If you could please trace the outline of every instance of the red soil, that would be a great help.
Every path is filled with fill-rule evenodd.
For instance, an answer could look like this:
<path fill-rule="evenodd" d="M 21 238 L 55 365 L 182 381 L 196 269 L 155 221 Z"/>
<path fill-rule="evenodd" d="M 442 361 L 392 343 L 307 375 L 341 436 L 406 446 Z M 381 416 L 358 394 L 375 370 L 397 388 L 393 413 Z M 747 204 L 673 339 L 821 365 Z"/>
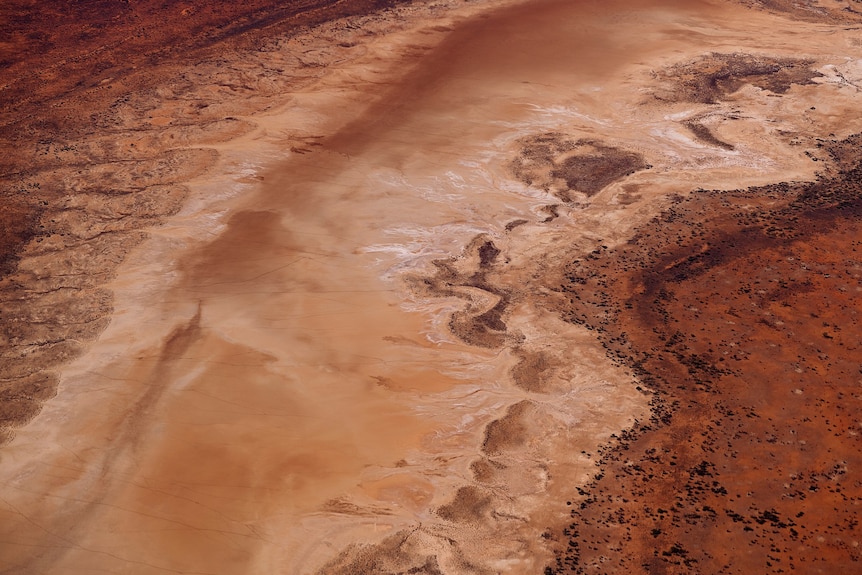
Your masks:
<path fill-rule="evenodd" d="M 596 478 L 572 500 L 572 519 L 554 573 L 706 573 L 859 572 L 859 516 L 862 499 L 860 425 L 862 406 L 862 351 L 858 339 L 862 299 L 862 199 L 862 166 L 852 166 L 859 138 L 855 137 L 830 148 L 845 170 L 808 185 L 781 184 L 728 193 L 699 191 L 677 203 L 618 250 L 597 250 L 589 258 L 571 264 L 560 287 L 572 320 L 594 329 L 612 356 L 634 368 L 653 395 L 653 418 L 627 431 L 602 453 Z"/>

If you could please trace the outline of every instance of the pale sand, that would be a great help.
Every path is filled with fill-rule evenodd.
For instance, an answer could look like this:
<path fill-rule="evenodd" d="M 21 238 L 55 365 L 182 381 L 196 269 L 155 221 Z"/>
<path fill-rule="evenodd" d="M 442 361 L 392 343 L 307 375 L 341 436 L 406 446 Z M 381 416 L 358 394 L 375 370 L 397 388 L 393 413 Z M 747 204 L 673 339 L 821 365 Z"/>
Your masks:
<path fill-rule="evenodd" d="M 437 16 L 422 8 L 389 33 L 367 40 L 356 58 L 331 65 L 317 83 L 274 99 L 280 106 L 247 119 L 258 127 L 240 138 L 212 146 L 222 155 L 217 168 L 192 182 L 187 206 L 132 254 L 111 286 L 117 296 L 112 324 L 90 351 L 66 370 L 59 395 L 2 451 L 1 568 L 21 573 L 313 573 L 353 543 L 373 543 L 405 529 L 413 535 L 405 554 L 434 554 L 445 573 L 490 572 L 537 573 L 552 559 L 540 534 L 567 521 L 566 496 L 595 469 L 588 453 L 648 410 L 628 371 L 611 363 L 589 333 L 558 318 L 528 291 L 556 260 L 617 242 L 667 202 L 666 194 L 698 187 L 732 188 L 773 181 L 811 178 L 817 166 L 778 132 L 793 132 L 801 141 L 830 131 L 840 137 L 862 129 L 862 120 L 847 114 L 858 102 L 857 91 L 836 81 L 826 86 L 793 86 L 791 97 L 771 98 L 748 86 L 735 97 L 740 120 L 726 121 L 727 105 L 649 104 L 650 70 L 713 52 L 756 51 L 781 56 L 810 55 L 859 80 L 859 49 L 849 32 L 831 34 L 827 51 L 817 26 L 710 3 L 648 0 L 636 3 L 535 2 L 508 10 L 481 3 Z M 519 138 L 548 131 L 604 141 L 642 153 L 651 166 L 543 225 L 540 208 L 557 200 L 514 180 L 507 170 Z M 445 298 L 410 291 L 406 278 L 433 274 L 432 259 L 456 256 L 480 233 L 495 243 L 508 263 L 488 280 L 516 295 L 507 316 L 508 338 L 502 347 L 485 349 L 459 342 L 447 329 L 448 314 L 466 303 L 486 310 L 497 302 L 482 289 L 461 287 Z M 477 492 L 489 502 L 462 512 L 449 504 L 460 487 L 474 486 L 487 425 L 527 398 L 527 407 L 501 420 L 514 430 L 490 455 L 499 471 Z M 557 361 L 541 392 L 526 392 L 511 381 L 518 350 L 540 351 Z M 733 152 L 695 141 L 682 122 L 704 116 Z M 830 90 L 819 112 L 809 111 L 815 90 Z M 476 262 L 466 256 L 455 264 L 468 274 Z M 507 233 L 504 225 L 521 217 L 529 222 Z M 639 198 L 629 206 L 619 200 L 626 192 Z M 431 25 L 453 25 L 455 31 L 429 30 Z"/>

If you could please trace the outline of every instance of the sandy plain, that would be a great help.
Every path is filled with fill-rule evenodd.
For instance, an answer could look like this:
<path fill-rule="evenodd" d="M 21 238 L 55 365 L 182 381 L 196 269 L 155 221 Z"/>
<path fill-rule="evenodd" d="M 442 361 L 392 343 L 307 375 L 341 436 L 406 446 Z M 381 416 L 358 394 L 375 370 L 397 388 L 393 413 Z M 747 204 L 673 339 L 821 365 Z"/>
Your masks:
<path fill-rule="evenodd" d="M 770 572 L 791 564 L 806 572 L 852 572 L 858 541 L 854 507 L 858 502 L 858 354 L 853 336 L 860 299 L 855 243 L 860 90 L 862 45 L 852 2 L 793 7 L 661 0 L 591 3 L 550 0 L 524 3 L 418 3 L 317 21 L 307 30 L 269 13 L 186 54 L 107 72 L 71 94 L 97 112 L 80 126 L 7 107 L 19 148 L 6 176 L 18 192 L 4 287 L 6 419 L 16 432 L 0 452 L 3 573 L 307 573 Z M 756 301 L 773 315 L 748 317 L 753 278 L 788 290 Z M 802 426 L 816 456 L 800 455 L 799 440 L 780 440 Z M 806 478 L 807 502 L 790 510 L 795 478 Z M 821 274 L 815 279 L 798 277 L 797 258 Z M 697 445 L 689 440 L 703 428 L 713 434 Z M 760 225 L 772 240 L 751 239 Z"/>

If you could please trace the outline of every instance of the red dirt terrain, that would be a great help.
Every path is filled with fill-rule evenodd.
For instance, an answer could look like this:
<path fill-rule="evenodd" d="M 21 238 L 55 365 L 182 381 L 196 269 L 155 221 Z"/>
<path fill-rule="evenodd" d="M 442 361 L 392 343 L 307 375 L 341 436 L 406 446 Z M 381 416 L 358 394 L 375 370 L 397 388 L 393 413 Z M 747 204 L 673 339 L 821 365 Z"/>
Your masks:
<path fill-rule="evenodd" d="M 13 0 L 0 6 L 0 137 L 6 142 L 0 172 L 0 445 L 29 420 L 3 448 L 0 565 L 2 572 L 487 573 L 859 573 L 862 358 L 857 335 L 862 296 L 862 138 L 857 114 L 860 83 L 857 0 L 841 2 L 639 0 L 605 3 L 552 0 L 489 10 L 440 19 L 436 1 L 384 42 L 363 44 L 401 16 L 380 10 L 401 0 L 250 0 L 243 3 Z M 193 205 L 223 192 L 244 196 L 234 204 Z M 383 284 L 377 256 L 403 281 Z M 692 188 L 756 186 L 729 192 Z"/>
<path fill-rule="evenodd" d="M 569 266 L 558 289 L 570 320 L 594 330 L 612 356 L 635 369 L 652 398 L 652 418 L 626 431 L 600 453 L 599 472 L 572 502 L 571 518 L 553 573 L 860 573 L 859 524 L 862 482 L 852 471 L 862 465 L 860 413 L 862 406 L 862 352 L 858 339 L 862 300 L 862 168 L 858 157 L 859 136 L 840 142 L 822 142 L 838 167 L 811 184 L 780 184 L 730 192 L 698 191 L 676 203 L 619 249 L 599 250 Z"/>

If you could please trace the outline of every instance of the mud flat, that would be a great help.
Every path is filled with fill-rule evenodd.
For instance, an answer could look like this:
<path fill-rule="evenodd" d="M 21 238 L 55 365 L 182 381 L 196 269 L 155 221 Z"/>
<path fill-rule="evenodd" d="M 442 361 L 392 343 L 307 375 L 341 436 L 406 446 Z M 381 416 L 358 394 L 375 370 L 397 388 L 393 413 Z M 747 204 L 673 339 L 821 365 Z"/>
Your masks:
<path fill-rule="evenodd" d="M 18 182 L 17 227 L 8 228 L 3 325 L 7 339 L 7 422 L 19 425 L 1 453 L 0 566 L 4 572 L 386 573 L 715 572 L 853 570 L 859 482 L 856 317 L 859 307 L 858 138 L 861 75 L 857 14 L 836 3 L 803 12 L 728 3 L 647 0 L 609 3 L 416 4 L 337 19 L 301 32 L 288 19 L 251 4 L 245 27 L 189 57 L 163 60 L 140 86 L 98 112 L 96 129 L 68 127 L 65 142 L 41 144 L 6 176 Z M 33 134 L 50 131 L 33 119 Z"/>

